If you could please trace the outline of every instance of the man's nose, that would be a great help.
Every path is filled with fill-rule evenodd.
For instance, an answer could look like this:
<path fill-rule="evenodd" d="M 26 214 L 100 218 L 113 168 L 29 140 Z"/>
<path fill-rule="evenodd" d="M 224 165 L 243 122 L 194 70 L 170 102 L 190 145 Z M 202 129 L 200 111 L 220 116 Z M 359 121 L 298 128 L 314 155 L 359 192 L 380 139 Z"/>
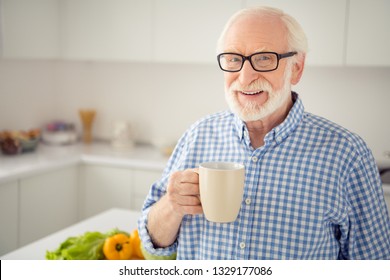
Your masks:
<path fill-rule="evenodd" d="M 250 62 L 251 61 L 246 60 L 244 63 L 242 68 L 239 73 L 239 82 L 243 85 L 245 86 L 250 84 L 254 81 L 258 79 L 260 75 L 260 72 L 255 71 L 252 66 Z"/>

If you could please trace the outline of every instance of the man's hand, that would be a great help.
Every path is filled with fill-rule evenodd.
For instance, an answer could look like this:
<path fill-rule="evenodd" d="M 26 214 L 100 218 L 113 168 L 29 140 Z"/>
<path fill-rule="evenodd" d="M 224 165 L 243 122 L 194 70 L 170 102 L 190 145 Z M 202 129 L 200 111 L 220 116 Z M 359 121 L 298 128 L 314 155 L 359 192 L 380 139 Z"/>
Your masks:
<path fill-rule="evenodd" d="M 197 169 L 188 169 L 184 171 L 178 171 L 172 174 L 169 179 L 167 189 L 167 199 L 170 207 L 174 213 L 182 217 L 187 214 L 202 214 L 203 212 L 201 205 L 199 193 L 199 177 Z"/>
<path fill-rule="evenodd" d="M 175 242 L 183 216 L 189 214 L 193 215 L 198 214 L 202 214 L 203 212 L 199 196 L 199 177 L 197 169 L 186 169 L 188 170 L 174 172 L 170 177 L 168 181 L 167 192 L 150 210 L 148 218 L 148 230 L 153 242 L 156 247 L 166 247 Z"/>

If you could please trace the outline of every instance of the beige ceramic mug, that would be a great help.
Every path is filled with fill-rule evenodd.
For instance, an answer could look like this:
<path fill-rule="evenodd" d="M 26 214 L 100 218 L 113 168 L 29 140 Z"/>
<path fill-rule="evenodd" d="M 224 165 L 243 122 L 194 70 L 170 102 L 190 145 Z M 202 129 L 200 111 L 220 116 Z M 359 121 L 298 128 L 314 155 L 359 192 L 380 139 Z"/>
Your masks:
<path fill-rule="evenodd" d="M 232 222 L 236 220 L 239 212 L 243 196 L 245 176 L 245 170 L 244 165 L 236 163 L 226 162 L 206 162 L 199 165 L 199 176 L 200 198 L 206 219 L 213 222 Z"/>

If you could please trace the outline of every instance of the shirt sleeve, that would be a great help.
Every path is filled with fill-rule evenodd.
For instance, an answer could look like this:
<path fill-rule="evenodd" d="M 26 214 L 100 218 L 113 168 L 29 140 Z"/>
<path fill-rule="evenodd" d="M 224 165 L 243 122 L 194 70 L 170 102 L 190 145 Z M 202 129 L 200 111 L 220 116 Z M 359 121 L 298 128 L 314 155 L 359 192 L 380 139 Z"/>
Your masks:
<path fill-rule="evenodd" d="M 341 258 L 348 259 L 390 259 L 390 222 L 389 215 L 377 166 L 371 152 L 367 153 L 359 157 L 349 172 L 346 187 L 348 211 L 348 225 L 341 229 L 341 236 L 340 240 L 341 248 Z"/>
<path fill-rule="evenodd" d="M 170 174 L 174 171 L 183 169 L 183 160 L 187 145 L 187 141 L 188 131 L 180 138 L 169 160 L 160 180 L 156 182 L 152 185 L 143 205 L 142 212 L 141 216 L 138 221 L 138 228 L 141 240 L 144 247 L 150 254 L 158 256 L 169 256 L 177 251 L 177 241 L 170 246 L 165 248 L 156 248 L 153 243 L 150 235 L 147 228 L 148 216 L 150 209 L 156 202 L 160 200 L 162 196 L 166 194 L 166 188 Z"/>

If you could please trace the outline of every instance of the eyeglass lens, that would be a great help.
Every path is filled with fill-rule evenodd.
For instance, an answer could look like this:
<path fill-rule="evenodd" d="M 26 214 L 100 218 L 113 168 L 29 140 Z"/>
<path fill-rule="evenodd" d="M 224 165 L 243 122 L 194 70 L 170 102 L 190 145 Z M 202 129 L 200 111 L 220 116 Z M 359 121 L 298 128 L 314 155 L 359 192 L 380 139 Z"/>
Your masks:
<path fill-rule="evenodd" d="M 276 69 L 278 62 L 278 56 L 274 53 L 258 53 L 260 54 L 255 54 L 250 57 L 251 62 L 252 66 L 255 70 L 262 71 L 267 71 Z M 243 56 L 236 54 L 222 54 L 219 58 L 219 62 L 223 70 L 230 71 L 239 71 L 242 67 L 245 60 Z"/>

